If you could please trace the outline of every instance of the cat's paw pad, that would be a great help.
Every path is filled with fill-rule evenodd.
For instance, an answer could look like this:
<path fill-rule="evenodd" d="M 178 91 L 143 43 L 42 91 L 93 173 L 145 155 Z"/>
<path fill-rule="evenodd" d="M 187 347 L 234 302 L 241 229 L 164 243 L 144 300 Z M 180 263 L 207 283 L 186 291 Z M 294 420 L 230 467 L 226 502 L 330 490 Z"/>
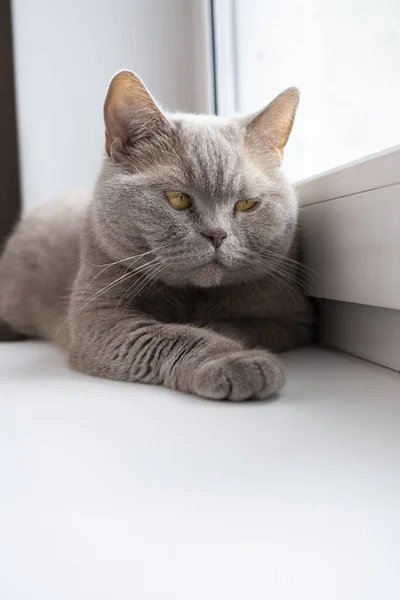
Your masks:
<path fill-rule="evenodd" d="M 281 362 L 269 352 L 261 350 L 250 350 L 248 351 L 235 352 L 207 361 L 197 369 L 194 375 L 193 388 L 195 393 L 206 398 L 217 399 L 226 399 L 234 401 L 239 401 L 254 398 L 263 399 L 280 390 L 284 382 L 284 372 Z"/>

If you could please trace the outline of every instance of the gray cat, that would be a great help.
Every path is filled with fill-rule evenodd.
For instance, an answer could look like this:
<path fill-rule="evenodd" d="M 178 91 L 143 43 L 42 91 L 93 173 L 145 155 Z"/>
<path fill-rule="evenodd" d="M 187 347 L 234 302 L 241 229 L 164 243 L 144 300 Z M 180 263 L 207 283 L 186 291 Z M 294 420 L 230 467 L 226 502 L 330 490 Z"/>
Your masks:
<path fill-rule="evenodd" d="M 23 218 L 8 242 L 0 261 L 0 338 L 37 337 L 55 341 L 68 352 L 70 366 L 84 373 L 120 380 L 156 384 L 213 399 L 244 400 L 250 398 L 266 398 L 280 389 L 285 379 L 281 362 L 272 354 L 309 342 L 313 315 L 299 285 L 295 248 L 297 209 L 295 194 L 279 170 L 284 148 L 290 133 L 298 103 L 298 90 L 288 88 L 261 112 L 246 118 L 225 118 L 181 114 L 169 115 L 162 112 L 139 77 L 125 70 L 112 79 L 105 102 L 106 156 L 93 196 L 83 193 L 44 206 Z"/>

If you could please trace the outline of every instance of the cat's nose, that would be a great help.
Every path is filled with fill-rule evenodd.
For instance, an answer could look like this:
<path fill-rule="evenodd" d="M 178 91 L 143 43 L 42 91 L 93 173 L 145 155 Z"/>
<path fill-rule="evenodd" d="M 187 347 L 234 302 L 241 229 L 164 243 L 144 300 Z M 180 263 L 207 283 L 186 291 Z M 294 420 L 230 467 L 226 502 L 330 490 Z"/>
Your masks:
<path fill-rule="evenodd" d="M 227 232 L 222 229 L 216 229 L 209 231 L 200 233 L 205 237 L 210 240 L 210 242 L 214 245 L 215 249 L 218 249 L 221 245 L 223 241 L 227 236 Z"/>

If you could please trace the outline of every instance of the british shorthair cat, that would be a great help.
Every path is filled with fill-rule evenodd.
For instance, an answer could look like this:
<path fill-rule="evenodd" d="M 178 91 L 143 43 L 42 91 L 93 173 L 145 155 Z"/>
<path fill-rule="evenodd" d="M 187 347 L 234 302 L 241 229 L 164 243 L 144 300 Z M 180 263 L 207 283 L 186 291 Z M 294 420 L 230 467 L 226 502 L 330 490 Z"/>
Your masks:
<path fill-rule="evenodd" d="M 23 217 L 7 244 L 0 260 L 0 338 L 37 337 L 53 341 L 66 349 L 71 367 L 86 374 L 133 382 L 156 384 L 211 399 L 242 400 L 267 397 L 279 390 L 285 381 L 281 362 L 274 354 L 309 342 L 313 312 L 299 285 L 296 256 L 297 205 L 295 195 L 280 169 L 284 148 L 292 128 L 299 97 L 297 89 L 289 88 L 258 113 L 247 117 L 225 118 L 163 112 L 138 76 L 127 70 L 114 75 L 105 100 L 106 154 L 94 192 L 76 194 L 38 208 L 31 214 Z"/>

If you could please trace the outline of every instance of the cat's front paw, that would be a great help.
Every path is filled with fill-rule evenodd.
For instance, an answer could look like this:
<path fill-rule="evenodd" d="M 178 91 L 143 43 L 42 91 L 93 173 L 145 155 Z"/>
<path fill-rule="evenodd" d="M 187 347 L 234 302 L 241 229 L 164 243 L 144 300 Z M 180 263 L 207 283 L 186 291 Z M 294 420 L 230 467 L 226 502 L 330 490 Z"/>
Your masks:
<path fill-rule="evenodd" d="M 263 399 L 280 390 L 284 382 L 284 373 L 282 364 L 276 357 L 267 351 L 259 350 L 249 350 L 230 353 L 208 361 L 202 364 L 194 373 L 193 390 L 197 395 L 212 399 L 226 399 L 234 401 L 240 401 L 253 398 Z"/>

